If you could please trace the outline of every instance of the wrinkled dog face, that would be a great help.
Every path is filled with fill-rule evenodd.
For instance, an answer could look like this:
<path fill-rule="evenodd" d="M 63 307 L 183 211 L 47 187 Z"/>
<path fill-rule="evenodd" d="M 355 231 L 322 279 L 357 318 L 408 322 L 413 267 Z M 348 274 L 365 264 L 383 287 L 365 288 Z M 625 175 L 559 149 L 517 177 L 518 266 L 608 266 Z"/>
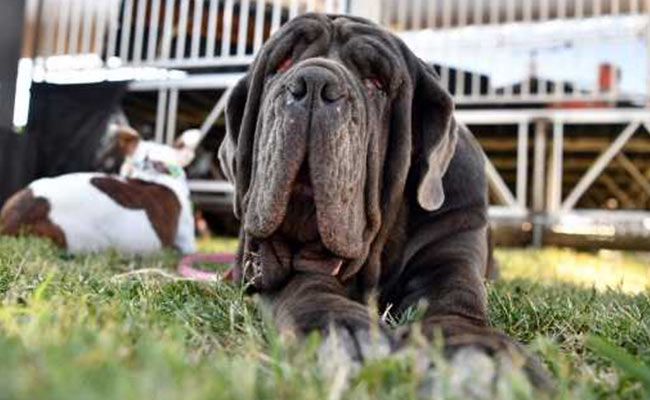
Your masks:
<path fill-rule="evenodd" d="M 372 50 L 372 44 L 362 38 L 329 38 L 328 43 L 312 46 L 308 55 L 297 51 L 275 55 L 269 61 L 272 71 L 266 81 L 256 139 L 253 180 L 245 221 L 245 231 L 255 237 L 268 237 L 278 230 L 287 241 L 300 244 L 323 244 L 322 257 L 358 258 L 362 256 L 363 234 L 367 224 L 365 213 L 365 183 L 367 176 L 367 159 L 371 141 L 375 142 L 385 135 L 385 118 L 391 79 L 390 58 L 383 59 L 379 50 Z M 355 56 L 361 53 L 374 54 L 375 63 Z M 295 267 L 299 269 L 304 260 L 300 260 Z"/>
<path fill-rule="evenodd" d="M 372 243 L 379 231 L 388 199 L 381 189 L 392 184 L 385 180 L 396 174 L 401 187 L 396 187 L 397 193 L 403 190 L 411 157 L 410 131 L 407 146 L 396 143 L 403 139 L 391 139 L 391 131 L 410 124 L 413 76 L 400 42 L 383 30 L 362 20 L 313 14 L 298 18 L 288 24 L 266 44 L 247 76 L 234 90 L 227 110 L 228 136 L 222 145 L 220 156 L 226 173 L 237 187 L 236 209 L 243 220 L 244 245 L 241 263 L 264 267 L 253 272 L 265 282 L 256 282 L 261 286 L 272 286 L 293 271 L 309 271 L 342 276 L 357 270 L 366 259 Z M 385 168 L 385 159 L 394 156 L 402 159 L 399 167 Z M 400 111 L 410 114 L 395 117 Z"/>

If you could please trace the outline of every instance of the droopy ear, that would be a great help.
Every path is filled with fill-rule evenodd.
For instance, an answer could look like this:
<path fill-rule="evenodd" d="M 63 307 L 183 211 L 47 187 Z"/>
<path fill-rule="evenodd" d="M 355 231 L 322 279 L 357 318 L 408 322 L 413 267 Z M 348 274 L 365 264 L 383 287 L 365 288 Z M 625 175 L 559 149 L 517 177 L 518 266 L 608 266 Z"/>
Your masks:
<path fill-rule="evenodd" d="M 418 59 L 417 63 L 412 110 L 413 148 L 415 155 L 418 176 L 417 199 L 420 206 L 427 211 L 435 211 L 441 207 L 445 198 L 442 179 L 454 154 L 458 136 L 458 127 L 452 116 L 454 107 L 451 96 L 443 89 L 433 68 Z"/>
<path fill-rule="evenodd" d="M 248 190 L 253 179 L 255 134 L 259 120 L 261 104 L 265 87 L 266 78 L 271 71 L 273 64 L 268 60 L 286 54 L 297 45 L 292 45 L 302 38 L 309 43 L 319 36 L 308 30 L 297 29 L 298 24 L 308 24 L 311 20 L 311 26 L 319 26 L 323 24 L 314 20 L 318 18 L 330 18 L 326 17 L 307 16 L 297 18 L 286 24 L 268 40 L 257 55 L 246 74 L 235 86 L 230 94 L 226 109 L 226 135 L 220 146 L 219 153 L 221 167 L 228 180 L 235 185 L 234 210 L 236 216 L 240 215 L 246 206 Z"/>
<path fill-rule="evenodd" d="M 236 186 L 237 168 L 237 150 L 239 137 L 248 94 L 248 75 L 239 81 L 233 89 L 228 99 L 225 112 L 226 118 L 226 134 L 220 146 L 218 154 L 222 171 L 229 182 Z M 236 187 L 235 191 L 234 208 L 236 217 L 240 215 L 238 196 L 238 191 Z"/>
<path fill-rule="evenodd" d="M 191 164 L 196 155 L 196 151 L 203 137 L 200 129 L 190 129 L 184 131 L 175 141 L 172 147 L 176 151 L 178 164 L 184 168 Z"/>
<path fill-rule="evenodd" d="M 134 129 L 128 126 L 121 125 L 110 128 L 115 130 L 116 134 L 117 143 L 121 154 L 126 157 L 134 153 L 141 139 L 139 133 Z"/>
<path fill-rule="evenodd" d="M 222 171 L 228 181 L 234 185 L 235 183 L 235 175 L 236 147 L 236 142 L 235 144 L 227 134 L 223 140 L 219 148 L 218 155 Z"/>

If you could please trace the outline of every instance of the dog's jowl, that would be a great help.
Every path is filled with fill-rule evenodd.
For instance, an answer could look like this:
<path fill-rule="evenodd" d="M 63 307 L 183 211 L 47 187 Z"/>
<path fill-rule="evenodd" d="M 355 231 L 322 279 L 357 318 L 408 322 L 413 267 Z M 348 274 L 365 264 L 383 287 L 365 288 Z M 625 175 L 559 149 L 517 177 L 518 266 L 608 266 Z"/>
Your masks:
<path fill-rule="evenodd" d="M 437 330 L 443 333 L 449 355 L 472 346 L 490 355 L 524 353 L 515 342 L 487 325 L 484 280 L 489 257 L 486 180 L 483 153 L 470 132 L 454 121 L 452 97 L 440 86 L 435 70 L 414 56 L 398 38 L 368 21 L 351 17 L 309 14 L 287 23 L 262 49 L 246 76 L 235 86 L 227 107 L 227 135 L 219 150 L 222 167 L 236 188 L 235 212 L 243 222 L 236 274 L 270 299 L 278 326 L 298 332 L 342 330 L 357 343 L 350 347 L 353 358 L 363 359 L 372 319 L 367 303 L 371 293 L 378 301 L 380 313 L 389 307 L 396 314 L 423 302 L 427 304 L 422 321 L 423 334 L 433 339 Z M 404 346 L 408 336 L 381 326 L 382 333 L 394 351 Z M 543 383 L 545 375 L 533 358 L 524 357 L 526 370 L 536 383 Z"/>

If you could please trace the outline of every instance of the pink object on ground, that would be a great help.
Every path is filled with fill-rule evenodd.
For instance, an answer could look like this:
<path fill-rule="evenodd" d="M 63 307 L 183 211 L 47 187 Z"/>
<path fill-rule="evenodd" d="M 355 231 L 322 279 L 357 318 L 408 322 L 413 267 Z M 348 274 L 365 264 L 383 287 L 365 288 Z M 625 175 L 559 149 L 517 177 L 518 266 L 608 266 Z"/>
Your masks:
<path fill-rule="evenodd" d="M 226 272 L 222 274 L 215 272 L 194 268 L 193 264 L 197 262 L 207 262 L 225 264 L 232 264 L 235 260 L 235 254 L 231 253 L 198 253 L 194 254 L 188 255 L 182 258 L 178 266 L 178 272 L 181 276 L 202 281 L 215 281 L 219 280 L 230 281 L 233 279 L 233 271 L 230 267 Z"/>

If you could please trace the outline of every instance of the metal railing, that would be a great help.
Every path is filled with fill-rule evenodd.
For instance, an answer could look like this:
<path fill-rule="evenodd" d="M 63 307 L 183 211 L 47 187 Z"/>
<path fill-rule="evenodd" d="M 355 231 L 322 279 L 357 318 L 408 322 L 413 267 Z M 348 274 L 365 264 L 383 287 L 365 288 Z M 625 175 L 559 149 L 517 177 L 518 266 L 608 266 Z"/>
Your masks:
<path fill-rule="evenodd" d="M 209 67 L 249 63 L 266 39 L 288 20 L 300 14 L 313 11 L 333 13 L 344 13 L 347 9 L 347 0 L 27 0 L 27 22 L 23 57 L 39 60 L 46 69 L 86 69 L 90 68 L 139 66 L 171 68 Z M 60 57 L 87 56 L 73 60 Z"/>

